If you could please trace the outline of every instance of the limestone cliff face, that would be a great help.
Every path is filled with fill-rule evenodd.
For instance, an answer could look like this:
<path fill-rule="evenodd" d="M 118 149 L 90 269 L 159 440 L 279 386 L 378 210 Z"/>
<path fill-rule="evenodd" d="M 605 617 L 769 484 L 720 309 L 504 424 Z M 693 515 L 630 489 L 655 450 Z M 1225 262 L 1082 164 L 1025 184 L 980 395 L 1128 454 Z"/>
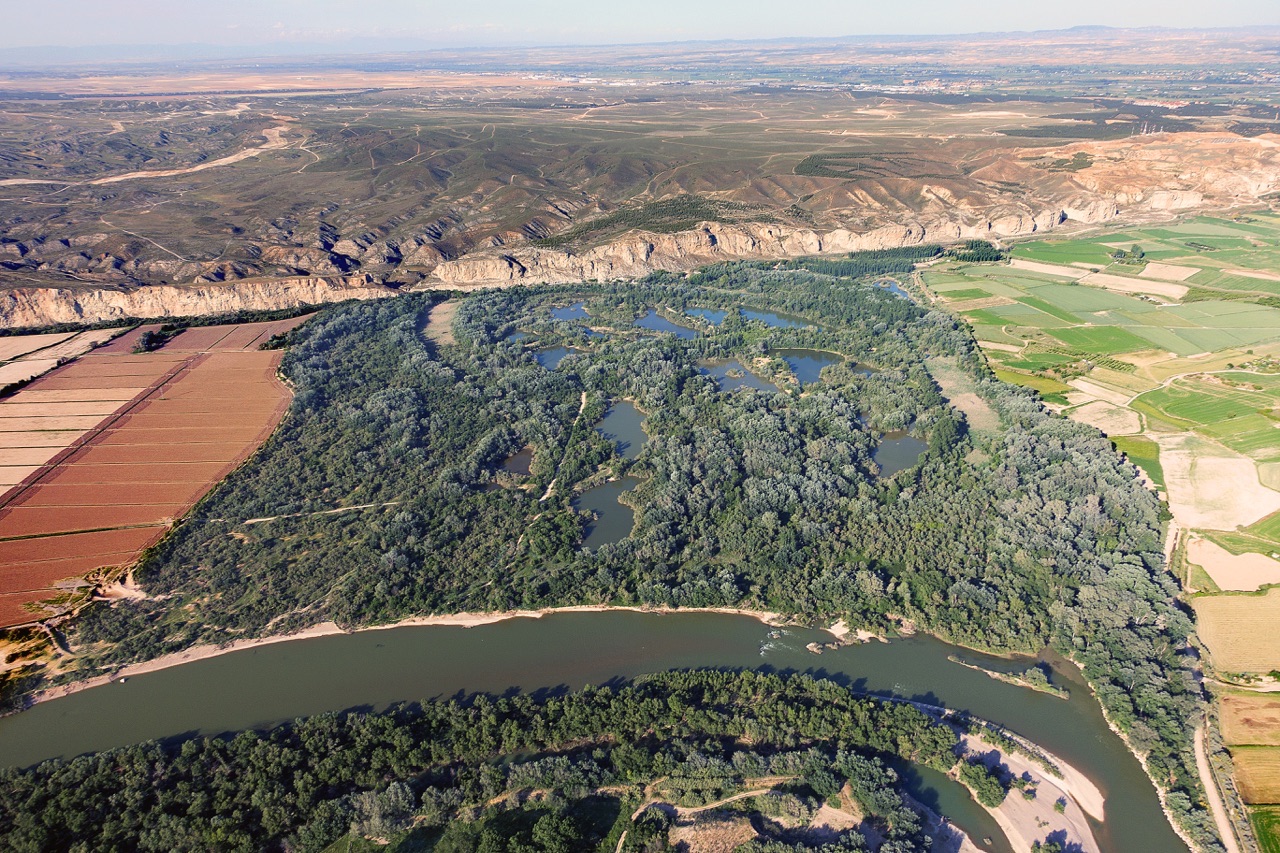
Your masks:
<path fill-rule="evenodd" d="M 949 242 L 965 239 L 1018 236 L 1052 229 L 1068 217 L 1062 210 L 1033 211 L 1014 204 L 977 216 L 879 227 L 861 233 L 842 228 L 826 231 L 766 224 L 742 224 L 702 223 L 697 229 L 668 235 L 636 234 L 581 252 L 533 248 L 514 251 L 486 251 L 439 263 L 431 277 L 449 288 L 510 283 L 557 283 L 639 277 L 655 270 L 683 271 L 719 261 L 749 259 L 780 259 L 804 255 L 841 254 L 850 252 L 901 247 L 932 241 Z M 1117 215 L 1115 205 L 1095 205 L 1073 209 L 1076 221 L 1099 222 Z"/>
<path fill-rule="evenodd" d="M 369 277 L 361 275 L 332 279 L 313 277 L 264 281 L 237 282 L 233 285 L 197 285 L 183 286 L 157 285 L 129 288 L 19 288 L 0 293 L 0 327 L 16 328 L 68 323 L 87 323 L 124 317 L 149 318 L 219 314 L 241 310 L 271 310 L 323 304 L 351 299 L 371 299 L 394 295 L 394 290 L 374 283 Z"/>

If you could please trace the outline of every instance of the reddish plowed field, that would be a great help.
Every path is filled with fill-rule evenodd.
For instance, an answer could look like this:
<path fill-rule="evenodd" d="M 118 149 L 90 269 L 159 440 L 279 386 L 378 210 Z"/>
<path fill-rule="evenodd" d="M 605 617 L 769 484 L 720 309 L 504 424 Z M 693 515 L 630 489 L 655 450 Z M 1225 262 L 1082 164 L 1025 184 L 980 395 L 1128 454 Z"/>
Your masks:
<path fill-rule="evenodd" d="M 83 484 L 108 484 L 140 487 L 154 483 L 181 483 L 188 484 L 217 482 L 227 465 L 222 463 L 159 463 L 143 465 L 92 465 L 82 464 L 65 466 L 42 478 L 38 484 L 78 485 Z"/>
<path fill-rule="evenodd" d="M 178 368 L 183 364 L 183 360 L 169 357 L 157 357 L 154 361 L 140 362 L 126 361 L 118 357 L 97 357 L 87 356 L 69 365 L 65 366 L 55 373 L 49 375 L 48 379 L 72 377 L 90 377 L 95 378 L 108 377 L 141 380 L 132 382 L 134 386 L 143 387 L 151 380 L 162 376 Z"/>
<path fill-rule="evenodd" d="M 0 420 L 15 417 L 80 416 L 93 415 L 104 417 L 110 414 L 123 404 L 119 401 L 59 402 L 29 402 L 7 401 L 4 405 L 0 405 Z"/>
<path fill-rule="evenodd" d="M 278 404 L 278 400 L 264 397 L 227 395 L 221 396 L 155 400 L 137 405 L 131 412 L 138 415 L 160 414 L 166 416 L 204 415 L 213 414 L 221 421 L 245 421 L 258 418 L 273 411 Z"/>
<path fill-rule="evenodd" d="M 100 416 L 76 416 L 72 417 L 42 417 L 8 418 L 0 419 L 0 428 L 7 432 L 21 432 L 51 430 L 69 431 L 73 430 L 82 431 L 94 428 L 104 419 Z"/>
<path fill-rule="evenodd" d="M 97 484 L 63 485 L 51 482 L 33 487 L 24 500 L 24 507 L 53 506 L 111 506 L 121 503 L 121 490 L 119 484 Z M 130 501 L 135 504 L 158 504 L 193 503 L 205 492 L 205 484 L 201 483 L 149 483 L 131 496 Z"/>
<path fill-rule="evenodd" d="M 106 354 L 117 354 L 130 355 L 137 345 L 142 334 L 146 331 L 158 331 L 162 324 L 150 324 L 138 328 L 124 334 L 105 345 L 94 350 L 95 355 Z"/>
<path fill-rule="evenodd" d="M 69 462 L 73 464 L 80 462 L 97 465 L 112 464 L 211 462 L 228 462 L 235 459 L 244 449 L 244 442 L 228 444 L 194 444 L 108 445 L 95 443 L 76 454 Z"/>
<path fill-rule="evenodd" d="M 39 466 L 47 462 L 61 450 L 55 447 L 36 447 L 34 448 L 6 448 L 0 451 L 0 458 L 6 466 Z"/>
<path fill-rule="evenodd" d="M 39 447 L 53 447 L 62 448 L 67 446 L 82 434 L 83 430 L 57 431 L 32 431 L 16 432 L 4 431 L 0 425 L 0 448 Z"/>
<path fill-rule="evenodd" d="M 287 407 L 288 391 L 275 375 L 282 353 L 245 348 L 302 322 L 304 318 L 277 323 L 187 330 L 159 354 L 131 355 L 136 332 L 32 384 L 31 389 L 43 395 L 11 418 L 0 416 L 0 427 L 18 431 L 80 428 L 89 430 L 54 460 L 0 499 L 0 627 L 34 619 L 20 604 L 52 594 L 49 590 L 28 592 L 27 587 L 55 582 L 100 568 L 128 565 L 161 537 L 171 523 L 260 445 L 275 427 Z M 112 407 L 112 397 L 124 385 L 135 388 L 147 384 L 139 395 Z M 119 411 L 105 417 L 72 417 L 70 411 Z M 24 416 L 39 410 L 59 414 L 55 417 Z M 97 402 L 80 404 L 76 394 Z M 185 354 L 184 349 L 217 349 Z"/>
<path fill-rule="evenodd" d="M 83 389 L 108 390 L 115 390 L 123 386 L 132 386 L 138 384 L 138 377 L 87 376 L 83 377 L 67 376 L 51 376 L 41 381 L 40 390 L 79 390 Z"/>
<path fill-rule="evenodd" d="M 115 429 L 106 431 L 101 439 L 97 441 L 98 446 L 144 446 L 154 444 L 170 444 L 241 443 L 254 440 L 261 430 L 254 428 L 225 427 L 217 425 L 207 427 L 153 428 L 137 428 L 125 430 Z M 4 434 L 0 432 L 0 447 L 4 447 Z"/>
<path fill-rule="evenodd" d="M 23 624 L 39 618 L 39 613 L 34 614 L 23 605 L 41 601 L 50 597 L 53 593 L 48 589 L 41 591 L 34 591 L 6 594 L 0 594 L 0 627 L 6 627 Z"/>
<path fill-rule="evenodd" d="M 37 535 L 94 530 L 161 523 L 179 514 L 186 508 L 182 503 L 156 506 L 131 506 L 127 505 L 82 507 L 68 506 L 17 506 L 0 511 L 0 530 L 18 529 L 27 535 Z"/>
<path fill-rule="evenodd" d="M 132 552 L 126 552 L 121 554 L 41 562 L 19 567 L 0 568 L 0 584 L 14 592 L 30 592 L 43 590 L 46 597 L 49 589 L 61 582 L 74 582 L 99 569 L 114 567 L 132 561 Z"/>
<path fill-rule="evenodd" d="M 139 551 L 158 539 L 165 529 L 161 527 L 133 528 L 66 535 L 55 537 L 0 541 L 0 568 L 17 566 L 60 558 L 93 557 L 102 554 L 114 554 Z M 50 545 L 56 542 L 57 554 Z"/>
<path fill-rule="evenodd" d="M 203 352 L 214 348 L 231 333 L 228 327 L 197 327 L 187 329 L 177 336 L 164 348 L 164 352 L 189 351 Z"/>

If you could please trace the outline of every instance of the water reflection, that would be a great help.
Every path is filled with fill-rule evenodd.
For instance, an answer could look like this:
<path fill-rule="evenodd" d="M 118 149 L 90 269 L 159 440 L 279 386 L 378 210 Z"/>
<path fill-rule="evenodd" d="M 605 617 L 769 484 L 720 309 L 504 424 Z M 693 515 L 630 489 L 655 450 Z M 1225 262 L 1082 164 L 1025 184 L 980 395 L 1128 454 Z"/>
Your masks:
<path fill-rule="evenodd" d="M 582 547 L 595 550 L 604 545 L 619 542 L 630 534 L 635 515 L 631 508 L 619 502 L 620 496 L 640 483 L 636 477 L 625 477 L 619 480 L 608 482 L 588 490 L 574 500 L 573 505 L 576 510 L 587 511 L 595 514 L 596 520 L 587 525 Z"/>
<path fill-rule="evenodd" d="M 636 327 L 675 335 L 678 339 L 694 339 L 699 333 L 695 330 L 675 324 L 659 314 L 654 309 L 650 309 L 646 315 L 634 321 Z"/>

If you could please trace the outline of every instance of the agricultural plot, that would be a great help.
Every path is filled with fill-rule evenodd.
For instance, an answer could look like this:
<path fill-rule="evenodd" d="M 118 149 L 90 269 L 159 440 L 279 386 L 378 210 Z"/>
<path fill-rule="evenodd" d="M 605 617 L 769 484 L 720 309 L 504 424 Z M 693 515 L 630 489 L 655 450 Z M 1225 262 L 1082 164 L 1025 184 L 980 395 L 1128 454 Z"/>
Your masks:
<path fill-rule="evenodd" d="M 1280 808 L 1256 808 L 1250 810 L 1250 819 L 1261 853 L 1280 853 Z"/>
<path fill-rule="evenodd" d="M 1150 439 L 1140 436 L 1128 435 L 1112 437 L 1112 441 L 1118 451 L 1124 453 L 1128 460 L 1141 469 L 1159 489 L 1165 489 L 1164 473 L 1159 458 L 1159 445 Z"/>
<path fill-rule="evenodd" d="M 1264 746 L 1245 746 L 1231 749 L 1237 781 L 1242 797 L 1246 804 L 1253 805 L 1259 804 L 1268 805 L 1280 802 L 1280 748 Z"/>
<path fill-rule="evenodd" d="M 256 349 L 262 342 L 302 320 L 189 329 L 160 351 L 134 355 L 131 335 L 54 372 L 0 404 L 0 431 L 9 422 L 19 427 L 0 434 L 0 457 L 18 464 L 4 466 L 26 474 L 0 501 L 0 628 L 31 621 L 42 612 L 35 604 L 52 600 L 55 608 L 75 602 L 92 584 L 135 562 L 141 551 L 157 542 L 178 518 L 264 441 L 283 415 L 290 395 L 275 375 L 281 353 Z M 80 417 L 76 429 L 62 428 Z"/>
<path fill-rule="evenodd" d="M 1233 693 L 1224 694 L 1220 703 L 1221 731 L 1225 743 L 1231 746 L 1259 745 L 1264 746 L 1280 746 L 1280 695 Z"/>
<path fill-rule="evenodd" d="M 1262 594 L 1243 594 L 1200 596 L 1191 600 L 1198 619 L 1197 632 L 1212 652 L 1215 666 L 1220 670 L 1231 673 L 1267 673 L 1280 667 L 1280 632 L 1276 631 L 1276 616 L 1280 611 L 1280 589 L 1273 588 Z"/>

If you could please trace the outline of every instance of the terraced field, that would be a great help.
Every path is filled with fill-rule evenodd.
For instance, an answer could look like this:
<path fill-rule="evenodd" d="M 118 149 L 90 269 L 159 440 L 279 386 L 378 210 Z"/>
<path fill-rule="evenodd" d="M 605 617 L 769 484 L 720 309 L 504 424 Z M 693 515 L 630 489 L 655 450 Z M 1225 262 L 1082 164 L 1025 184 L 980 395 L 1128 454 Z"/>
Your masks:
<path fill-rule="evenodd" d="M 23 477 L 0 498 L 0 628 L 20 624 L 73 607 L 94 589 L 116 579 L 192 505 L 263 442 L 284 414 L 289 393 L 275 376 L 281 353 L 257 349 L 263 341 L 302 320 L 188 329 L 157 352 L 134 353 L 141 328 L 53 372 L 0 403 L 3 468 Z"/>

